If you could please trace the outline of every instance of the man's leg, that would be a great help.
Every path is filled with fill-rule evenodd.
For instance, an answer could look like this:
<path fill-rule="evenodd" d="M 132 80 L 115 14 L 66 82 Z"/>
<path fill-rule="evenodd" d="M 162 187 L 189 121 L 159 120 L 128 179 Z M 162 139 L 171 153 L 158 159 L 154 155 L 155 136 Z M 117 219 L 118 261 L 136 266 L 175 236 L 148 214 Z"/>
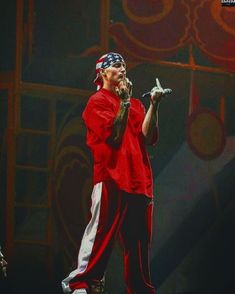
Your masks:
<path fill-rule="evenodd" d="M 62 282 L 63 292 L 68 293 L 77 289 L 90 289 L 91 285 L 99 282 L 103 277 L 113 246 L 115 240 L 119 231 L 126 209 L 125 205 L 120 196 L 121 194 L 112 182 L 103 182 L 95 185 L 92 194 L 91 219 L 85 230 L 78 255 L 78 267 L 66 278 Z"/>
<path fill-rule="evenodd" d="M 127 287 L 127 294 L 154 294 L 155 291 L 150 279 L 149 260 L 149 252 L 152 230 L 152 219 L 153 203 L 147 197 L 140 195 L 127 195 L 128 200 L 127 201 L 128 205 L 124 220 L 121 229 L 121 237 L 124 247 L 124 265 L 125 279 Z"/>

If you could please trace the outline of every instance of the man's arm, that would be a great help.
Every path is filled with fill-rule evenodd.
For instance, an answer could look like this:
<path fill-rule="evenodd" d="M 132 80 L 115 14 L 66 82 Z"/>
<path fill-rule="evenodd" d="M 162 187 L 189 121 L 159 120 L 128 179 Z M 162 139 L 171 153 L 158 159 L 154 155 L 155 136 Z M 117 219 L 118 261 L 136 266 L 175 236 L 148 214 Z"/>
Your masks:
<path fill-rule="evenodd" d="M 152 144 L 156 143 L 159 137 L 158 120 L 158 114 L 159 102 L 153 103 L 151 102 L 144 119 L 142 126 L 142 132 L 145 138 L 146 145 L 147 144 Z"/>
<path fill-rule="evenodd" d="M 160 103 L 161 100 L 164 94 L 164 91 L 160 84 L 159 80 L 157 78 L 156 80 L 156 87 L 155 87 L 151 90 L 150 105 L 148 110 L 145 116 L 142 126 L 142 132 L 145 138 L 146 142 L 146 144 L 152 144 L 156 143 L 159 137 L 158 118 L 158 111 Z"/>
<path fill-rule="evenodd" d="M 120 84 L 118 88 L 117 89 L 117 94 L 120 98 L 120 105 L 119 110 L 115 119 L 114 122 L 112 130 L 111 135 L 108 139 L 108 143 L 112 144 L 112 145 L 116 146 L 120 145 L 124 133 L 126 128 L 127 123 L 130 104 L 130 98 L 132 94 L 132 84 L 127 77 Z"/>
<path fill-rule="evenodd" d="M 120 145 L 123 135 L 124 134 L 128 118 L 128 117 L 130 102 L 125 100 L 122 100 L 120 103 L 120 107 L 114 122 L 111 135 L 110 136 L 107 141 L 111 144 L 115 146 L 116 146 Z"/>

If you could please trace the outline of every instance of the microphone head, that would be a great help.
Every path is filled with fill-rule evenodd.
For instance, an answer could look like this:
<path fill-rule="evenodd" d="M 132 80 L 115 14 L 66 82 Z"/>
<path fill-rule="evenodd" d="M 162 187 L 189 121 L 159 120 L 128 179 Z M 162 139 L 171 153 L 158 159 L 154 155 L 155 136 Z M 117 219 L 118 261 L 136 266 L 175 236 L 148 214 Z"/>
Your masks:
<path fill-rule="evenodd" d="M 172 89 L 168 88 L 164 89 L 164 90 L 163 94 L 166 95 L 168 95 L 172 93 Z"/>

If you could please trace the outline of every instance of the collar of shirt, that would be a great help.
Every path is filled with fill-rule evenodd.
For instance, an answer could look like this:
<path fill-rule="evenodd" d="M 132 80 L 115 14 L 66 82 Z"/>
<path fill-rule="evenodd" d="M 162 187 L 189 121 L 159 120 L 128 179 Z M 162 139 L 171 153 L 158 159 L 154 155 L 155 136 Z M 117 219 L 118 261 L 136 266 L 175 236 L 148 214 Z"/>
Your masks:
<path fill-rule="evenodd" d="M 112 96 L 115 100 L 120 101 L 120 98 L 114 93 L 106 89 L 103 88 L 99 90 L 100 92 L 106 95 Z"/>

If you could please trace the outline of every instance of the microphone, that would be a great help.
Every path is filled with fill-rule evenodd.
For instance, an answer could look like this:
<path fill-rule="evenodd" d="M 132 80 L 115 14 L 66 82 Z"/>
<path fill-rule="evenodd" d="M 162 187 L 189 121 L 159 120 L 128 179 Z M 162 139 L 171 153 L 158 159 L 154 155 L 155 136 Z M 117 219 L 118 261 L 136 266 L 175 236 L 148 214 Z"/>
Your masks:
<path fill-rule="evenodd" d="M 168 88 L 164 89 L 163 90 L 163 96 L 166 96 L 172 93 L 172 89 Z M 143 98 L 150 96 L 151 96 L 151 91 L 147 92 L 142 95 L 142 99 Z"/>

